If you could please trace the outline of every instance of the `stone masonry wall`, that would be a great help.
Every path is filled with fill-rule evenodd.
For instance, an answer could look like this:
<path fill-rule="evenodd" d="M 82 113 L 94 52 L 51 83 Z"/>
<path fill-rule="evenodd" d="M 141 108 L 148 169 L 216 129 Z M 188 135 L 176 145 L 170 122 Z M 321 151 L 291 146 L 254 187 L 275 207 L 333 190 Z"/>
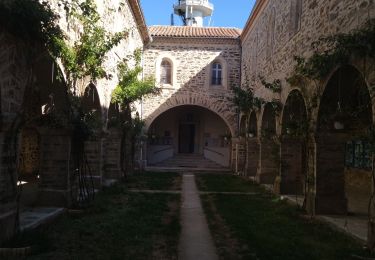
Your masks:
<path fill-rule="evenodd" d="M 375 2 L 371 0 L 343 0 L 339 1 L 333 0 L 302 0 L 301 18 L 298 22 L 298 11 L 295 7 L 298 0 L 287 0 L 283 1 L 271 0 L 259 0 L 251 18 L 241 37 L 242 53 L 242 84 L 251 86 L 255 90 L 255 94 L 269 101 L 275 98 L 280 100 L 283 105 L 293 88 L 285 80 L 291 75 L 295 65 L 294 56 L 310 57 L 312 53 L 311 44 L 321 37 L 333 35 L 339 33 L 345 33 L 361 27 L 366 21 L 375 18 Z M 327 147 L 317 149 L 316 138 L 319 133 L 315 133 L 320 102 L 320 97 L 323 93 L 330 75 L 326 79 L 316 82 L 305 82 L 305 85 L 297 87 L 305 99 L 310 126 L 311 134 L 308 139 L 307 149 L 308 169 L 309 174 L 332 172 L 340 172 L 340 170 L 328 169 L 323 167 L 318 159 L 327 156 L 332 157 L 332 161 L 339 156 L 339 152 L 329 153 Z M 317 194 L 316 210 L 323 212 L 331 207 L 334 201 L 338 206 L 335 210 L 339 212 L 345 212 L 345 197 L 343 189 L 344 175 L 335 178 L 335 183 L 331 180 L 322 180 L 323 176 L 316 176 L 316 190 L 320 189 L 323 193 Z M 267 82 L 271 82 L 276 79 L 280 79 L 282 83 L 282 90 L 280 94 L 276 93 L 264 88 L 260 81 L 258 76 L 264 76 Z M 365 72 L 362 61 L 352 60 L 351 62 L 364 76 L 370 87 L 375 83 L 375 71 Z M 329 184 L 342 189 L 326 197 L 324 192 L 329 190 Z M 276 118 L 277 124 L 277 134 L 281 134 L 282 113 Z M 262 108 L 258 113 L 258 130 L 262 128 Z M 338 169 L 344 166 L 340 156 L 341 161 L 337 165 Z M 317 105 L 312 105 L 317 96 Z M 318 154 L 326 151 L 326 154 Z"/>
<path fill-rule="evenodd" d="M 240 85 L 240 70 L 241 52 L 238 40 L 202 39 L 167 39 L 155 37 L 153 43 L 145 50 L 144 57 L 144 72 L 145 76 L 153 76 L 158 79 L 160 71 L 158 69 L 163 58 L 167 58 L 172 62 L 173 80 L 172 85 L 162 86 L 162 93 L 157 96 L 150 97 L 144 100 L 142 109 L 143 113 L 143 118 L 146 119 L 146 127 L 150 126 L 153 120 L 162 113 L 171 108 L 181 105 L 196 105 L 204 107 L 218 114 L 227 124 L 233 135 L 237 130 L 237 119 L 234 107 L 229 99 L 232 95 L 230 88 Z M 214 60 L 224 61 L 226 69 L 227 80 L 222 87 L 210 86 L 210 73 L 211 65 Z"/>
<path fill-rule="evenodd" d="M 247 32 L 242 35 L 242 83 L 251 85 L 255 90 L 256 94 L 269 100 L 273 98 L 280 98 L 284 104 L 292 87 L 288 85 L 285 79 L 290 76 L 295 64 L 293 57 L 298 56 L 308 57 L 312 54 L 311 44 L 322 36 L 327 36 L 338 33 L 347 32 L 359 27 L 368 20 L 375 17 L 375 4 L 373 0 L 366 0 L 356 1 L 348 0 L 336 1 L 316 0 L 302 1 L 302 11 L 300 28 L 296 31 L 292 28 L 295 21 L 295 10 L 291 4 L 297 0 L 276 1 L 278 0 L 265 0 L 264 8 L 262 8 Z M 263 76 L 270 82 L 275 79 L 282 80 L 283 89 L 281 95 L 274 94 L 269 90 L 265 89 L 257 76 Z M 306 99 L 311 95 L 308 89 L 304 95 Z M 274 36 L 271 35 L 273 30 Z"/>
<path fill-rule="evenodd" d="M 129 55 L 133 54 L 134 50 L 143 48 L 143 41 L 134 15 L 131 8 L 128 0 L 96 0 L 98 11 L 101 16 L 101 20 L 106 30 L 112 33 L 123 32 L 127 32 L 128 34 L 127 38 L 114 48 L 107 54 L 104 66 L 106 68 L 106 72 L 113 77 L 106 79 L 100 79 L 95 83 L 99 96 L 102 108 L 103 120 L 106 119 L 111 99 L 111 95 L 118 82 L 118 75 L 117 64 Z M 52 0 L 52 6 L 60 16 L 59 24 L 68 36 L 68 40 L 72 43 L 76 40 L 81 29 L 79 25 L 66 17 L 66 13 L 63 5 L 58 6 L 59 0 Z M 79 82 L 79 90 L 82 95 L 89 82 L 87 79 L 83 81 Z"/>

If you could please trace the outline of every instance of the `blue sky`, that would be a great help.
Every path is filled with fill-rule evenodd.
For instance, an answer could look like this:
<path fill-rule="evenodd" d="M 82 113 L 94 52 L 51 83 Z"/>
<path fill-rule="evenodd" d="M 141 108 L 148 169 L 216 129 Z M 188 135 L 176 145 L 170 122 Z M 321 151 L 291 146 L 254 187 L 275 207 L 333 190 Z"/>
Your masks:
<path fill-rule="evenodd" d="M 211 22 L 211 26 L 232 27 L 243 28 L 249 16 L 253 6 L 256 0 L 210 0 L 210 2 L 214 4 L 214 8 L 215 8 Z M 147 24 L 150 25 L 170 25 L 170 16 L 173 11 L 173 4 L 177 2 L 177 0 L 140 0 L 143 9 Z M 175 25 L 180 25 L 180 18 L 176 16 L 174 17 Z M 209 22 L 206 18 L 205 26 Z"/>

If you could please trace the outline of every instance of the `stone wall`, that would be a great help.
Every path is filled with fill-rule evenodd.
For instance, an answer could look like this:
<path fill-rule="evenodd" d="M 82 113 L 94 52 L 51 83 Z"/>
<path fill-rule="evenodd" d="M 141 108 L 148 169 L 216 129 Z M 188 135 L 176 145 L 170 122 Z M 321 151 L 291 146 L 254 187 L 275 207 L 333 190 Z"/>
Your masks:
<path fill-rule="evenodd" d="M 240 69 L 241 53 L 239 43 L 237 39 L 229 40 L 211 38 L 207 39 L 196 39 L 162 38 L 154 37 L 152 44 L 145 50 L 144 57 L 144 72 L 145 76 L 153 76 L 157 79 L 160 79 L 160 64 L 163 58 L 170 60 L 172 64 L 173 79 L 171 85 L 158 85 L 163 88 L 160 95 L 147 98 L 143 102 L 142 109 L 143 117 L 146 121 L 146 128 L 149 127 L 154 119 L 167 110 L 174 107 L 184 105 L 197 105 L 208 109 L 219 115 L 226 122 L 233 136 L 237 131 L 237 118 L 235 108 L 229 98 L 232 97 L 231 88 L 240 84 Z M 210 83 L 210 75 L 211 65 L 214 60 L 219 60 L 225 63 L 226 70 L 223 78 L 228 80 L 221 86 L 212 86 Z"/>
<path fill-rule="evenodd" d="M 320 102 L 328 81 L 333 72 L 324 79 L 313 82 L 306 81 L 302 86 L 290 86 L 286 80 L 292 73 L 295 65 L 294 56 L 310 57 L 312 53 L 311 44 L 321 37 L 347 32 L 360 27 L 368 20 L 375 18 L 375 2 L 371 0 L 352 1 L 348 0 L 337 1 L 313 0 L 309 1 L 293 0 L 282 1 L 272 0 L 259 0 L 256 5 L 249 19 L 241 37 L 242 53 L 242 84 L 253 87 L 256 95 L 270 101 L 277 98 L 284 106 L 291 91 L 297 88 L 302 95 L 307 109 L 307 116 L 309 124 L 309 133 L 305 158 L 299 159 L 293 163 L 297 164 L 307 159 L 307 171 L 310 176 L 315 177 L 310 183 L 310 190 L 315 197 L 310 201 L 315 201 L 316 212 L 327 213 L 344 213 L 347 209 L 347 197 L 354 192 L 346 181 L 361 178 L 361 176 L 344 176 L 344 141 L 338 141 L 329 145 L 325 145 L 319 141 L 320 135 L 317 125 Z M 349 62 L 363 75 L 369 86 L 375 84 L 375 73 L 366 68 L 363 61 L 354 59 Z M 282 86 L 282 93 L 275 93 L 264 87 L 258 76 L 264 77 L 268 83 L 280 78 Z M 276 125 L 277 135 L 281 137 L 283 110 L 276 118 Z M 258 132 L 262 131 L 262 124 L 263 106 L 258 112 Z M 302 3 L 302 9 L 297 9 L 298 2 Z M 298 149 L 289 152 L 296 154 Z M 369 190 L 367 186 L 363 185 L 364 190 Z M 286 158 L 282 158 L 281 166 Z M 329 159 L 330 165 L 325 164 Z M 349 197 L 349 204 L 352 203 Z M 326 176 L 336 176 L 331 178 Z"/>

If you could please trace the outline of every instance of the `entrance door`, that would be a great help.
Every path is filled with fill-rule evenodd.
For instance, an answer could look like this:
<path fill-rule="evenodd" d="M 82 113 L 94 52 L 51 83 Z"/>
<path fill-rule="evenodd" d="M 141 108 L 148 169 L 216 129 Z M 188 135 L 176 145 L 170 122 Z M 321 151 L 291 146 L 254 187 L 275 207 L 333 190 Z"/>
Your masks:
<path fill-rule="evenodd" d="M 181 124 L 179 127 L 179 153 L 194 153 L 194 149 L 195 131 L 195 125 L 193 124 Z"/>

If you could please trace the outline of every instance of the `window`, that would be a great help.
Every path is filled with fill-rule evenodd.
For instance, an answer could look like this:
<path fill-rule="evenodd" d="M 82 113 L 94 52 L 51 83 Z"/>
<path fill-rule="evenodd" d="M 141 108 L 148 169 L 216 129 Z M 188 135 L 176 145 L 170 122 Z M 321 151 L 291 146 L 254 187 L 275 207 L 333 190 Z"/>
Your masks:
<path fill-rule="evenodd" d="M 267 50 L 266 55 L 267 53 L 267 58 L 269 58 L 273 55 L 275 44 L 275 36 L 276 18 L 276 13 L 275 8 L 273 8 L 269 17 L 269 20 L 267 34 Z"/>
<path fill-rule="evenodd" d="M 298 32 L 300 30 L 301 26 L 302 8 L 302 0 L 292 0 L 291 11 L 291 33 L 292 36 Z"/>
<path fill-rule="evenodd" d="M 364 169 L 370 169 L 371 167 L 371 154 L 370 147 L 368 143 L 361 140 L 353 140 L 355 141 L 350 141 L 346 143 L 346 151 L 345 166 L 348 167 Z"/>
<path fill-rule="evenodd" d="M 163 60 L 161 64 L 161 68 L 160 83 L 163 84 L 172 84 L 172 67 L 170 62 L 164 59 Z"/>
<path fill-rule="evenodd" d="M 214 85 L 222 85 L 222 67 L 220 63 L 216 62 L 212 64 L 212 77 L 211 84 Z"/>

